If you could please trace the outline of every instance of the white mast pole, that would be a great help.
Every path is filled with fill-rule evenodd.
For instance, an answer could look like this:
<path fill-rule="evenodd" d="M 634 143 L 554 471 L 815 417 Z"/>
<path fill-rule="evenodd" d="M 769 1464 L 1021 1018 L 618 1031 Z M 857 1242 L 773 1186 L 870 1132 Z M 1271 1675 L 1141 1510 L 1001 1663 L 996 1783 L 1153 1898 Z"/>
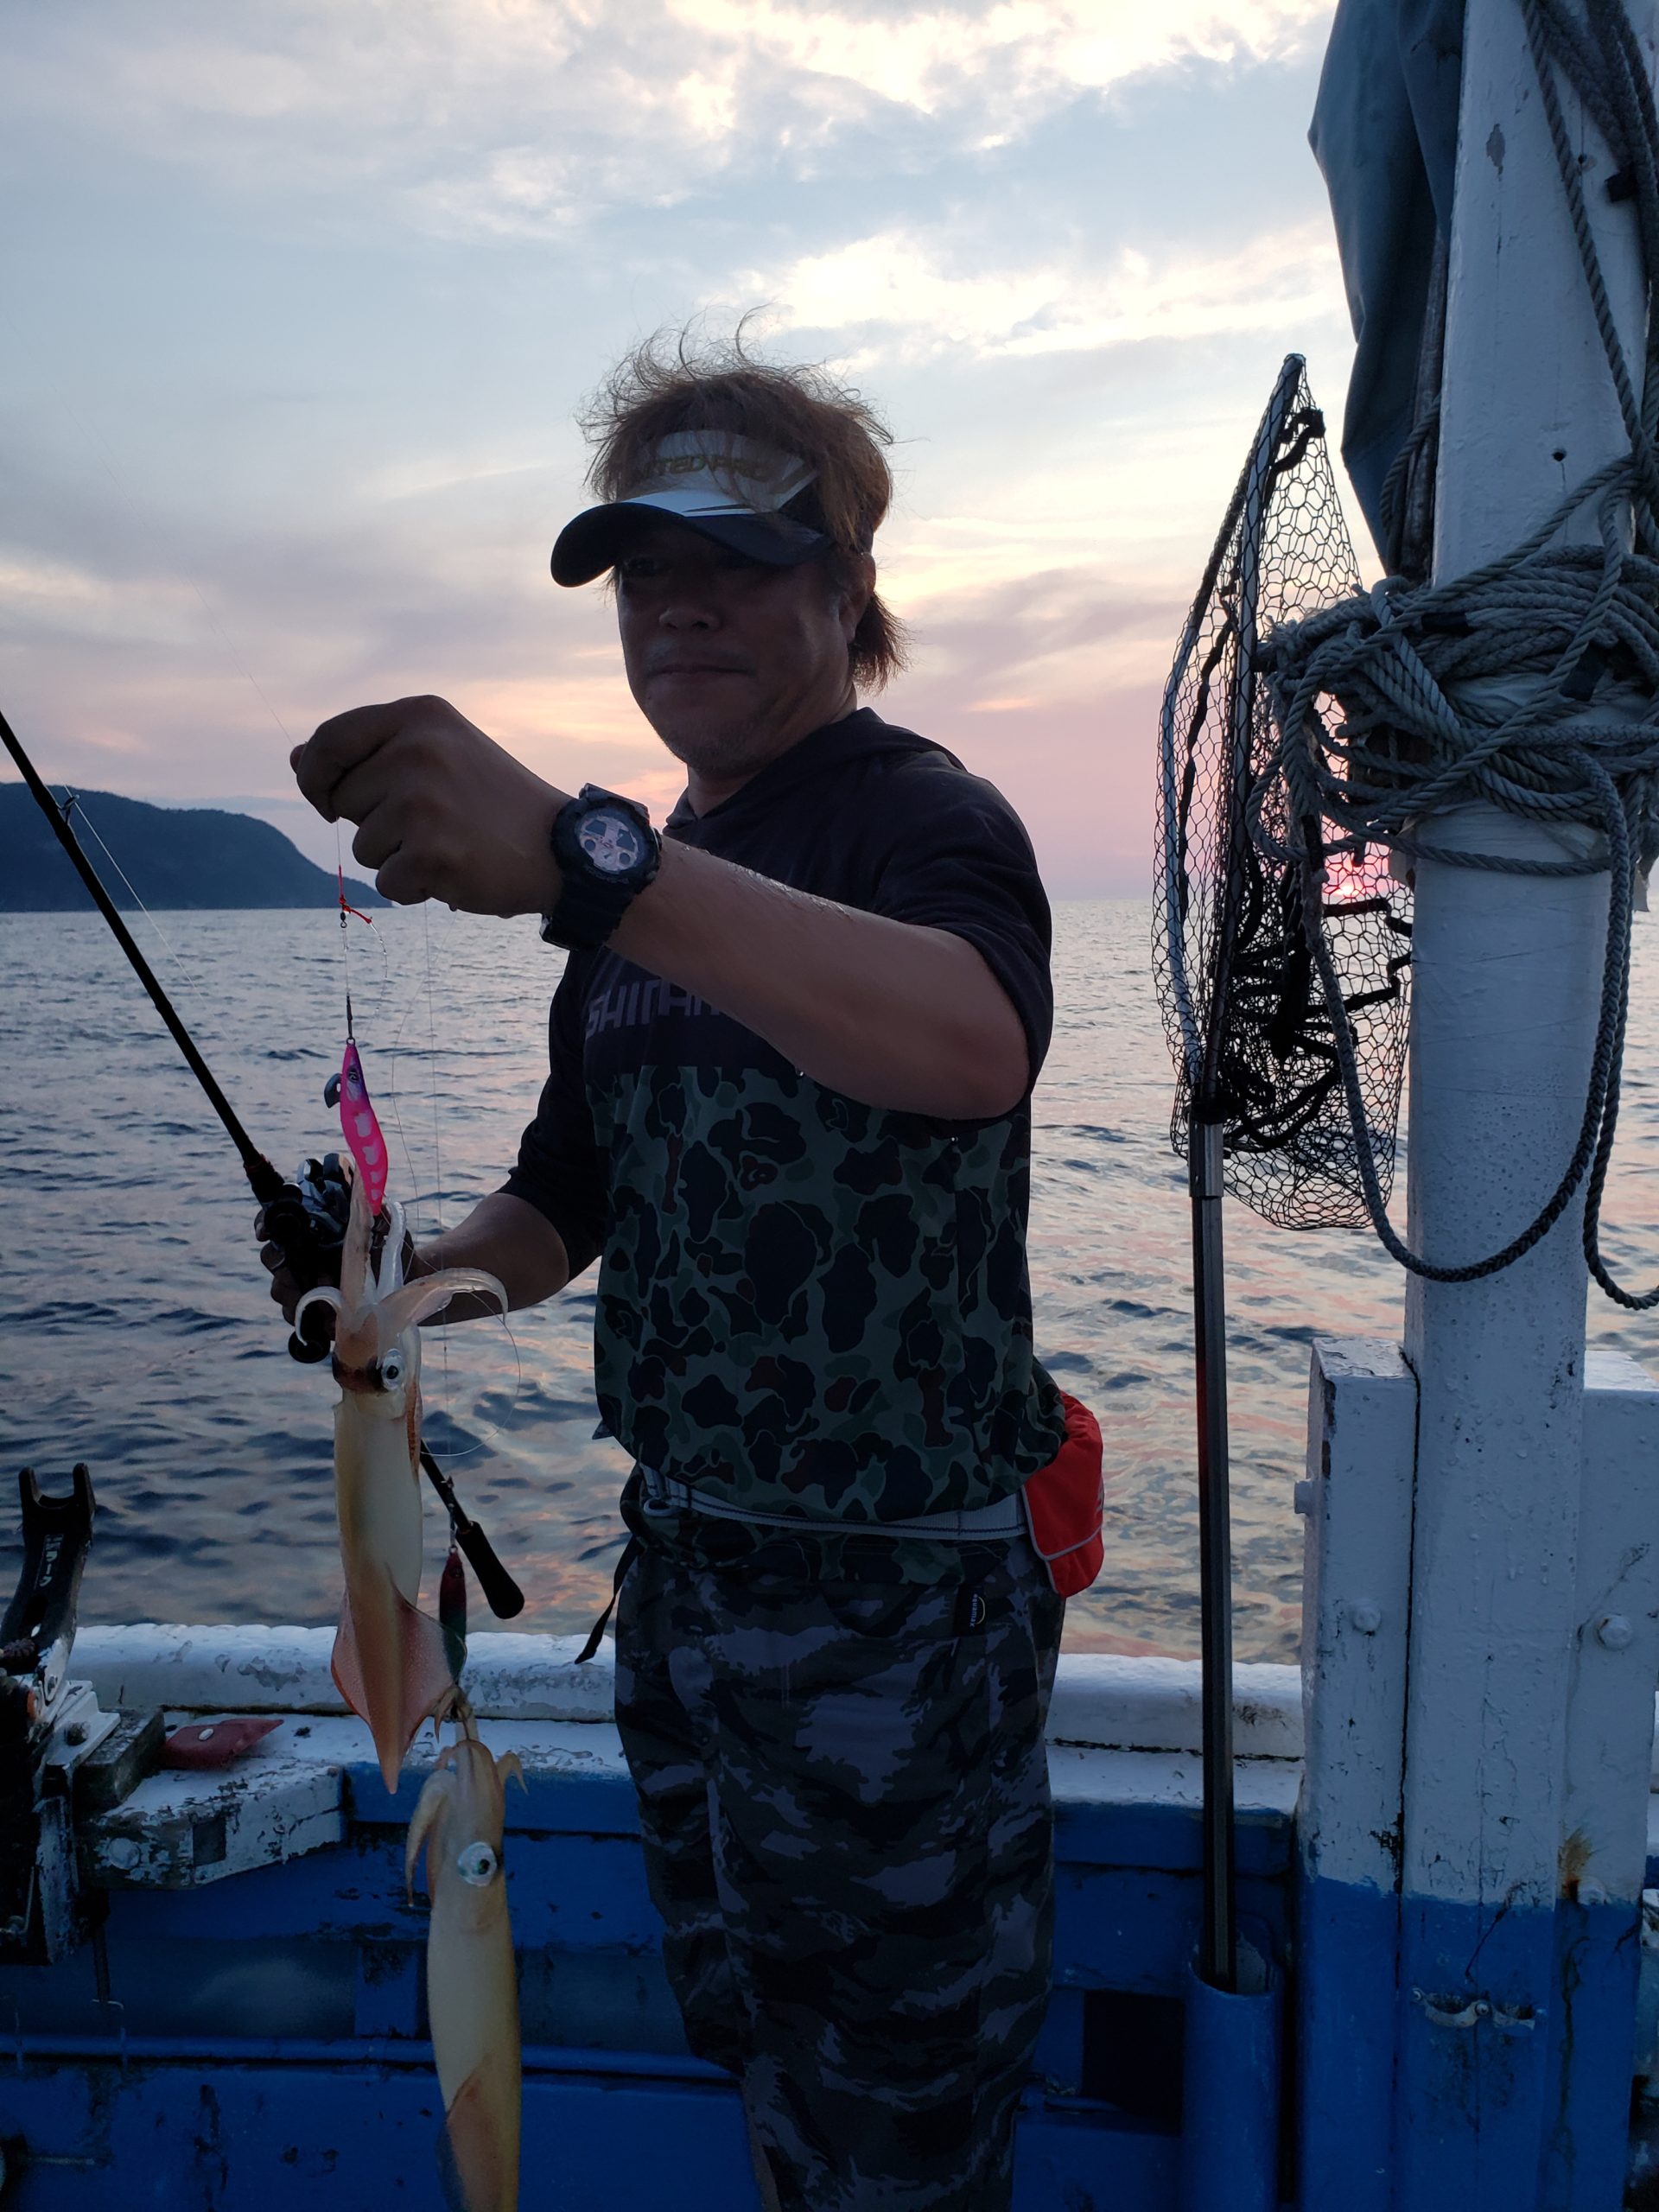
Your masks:
<path fill-rule="evenodd" d="M 1578 1641 L 1586 1279 L 1576 1205 L 1534 1251 L 1503 1274 L 1471 1284 L 1409 1281 L 1405 1350 L 1420 1386 L 1402 1872 L 1401 2037 L 1396 2079 L 1395 2201 L 1404 2212 L 1618 2202 L 1548 2183 L 1575 2098 L 1573 2021 L 1558 1950 L 1569 1797 L 1568 1717 Z M 1518 0 L 1468 0 L 1444 376 L 1434 570 L 1443 582 L 1511 549 L 1575 486 L 1626 447 L 1544 118 Z M 1499 1248 L 1533 1217 L 1572 1154 L 1583 1110 L 1596 1016 L 1609 879 L 1501 875 L 1426 861 L 1418 864 L 1409 1135 L 1410 1243 L 1434 1262 L 1462 1265 Z M 1633 212 L 1606 197 L 1611 158 L 1571 100 L 1566 105 L 1615 312 L 1638 382 L 1644 334 Z M 1560 858 L 1561 844 L 1539 826 L 1481 806 L 1424 824 L 1431 842 L 1529 858 Z M 1651 60 L 1656 0 L 1631 0 L 1632 18 Z"/>

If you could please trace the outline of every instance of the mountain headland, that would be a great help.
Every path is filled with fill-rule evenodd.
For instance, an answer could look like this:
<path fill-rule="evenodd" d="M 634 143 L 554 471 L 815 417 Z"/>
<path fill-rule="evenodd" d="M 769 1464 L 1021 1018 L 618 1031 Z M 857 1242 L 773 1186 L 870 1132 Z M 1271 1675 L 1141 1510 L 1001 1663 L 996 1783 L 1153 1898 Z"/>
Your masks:
<path fill-rule="evenodd" d="M 104 791 L 79 792 L 69 818 L 84 850 L 118 909 L 203 910 L 324 907 L 337 903 L 335 875 L 311 862 L 276 828 L 255 817 L 219 809 L 162 807 Z M 90 911 L 89 896 L 38 805 L 22 782 L 0 783 L 0 912 Z M 371 885 L 347 877 L 345 894 L 354 906 L 385 905 Z M 111 867 L 99 840 L 119 867 Z"/>

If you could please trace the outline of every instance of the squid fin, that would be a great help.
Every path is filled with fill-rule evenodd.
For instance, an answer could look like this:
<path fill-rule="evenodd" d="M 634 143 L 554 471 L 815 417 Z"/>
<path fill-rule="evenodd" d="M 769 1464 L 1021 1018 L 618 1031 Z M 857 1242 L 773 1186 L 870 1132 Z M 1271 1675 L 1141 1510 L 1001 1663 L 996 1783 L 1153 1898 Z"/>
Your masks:
<path fill-rule="evenodd" d="M 388 1793 L 396 1794 L 402 1762 L 424 1720 L 442 1715 L 453 1700 L 456 1688 L 440 1625 L 410 1604 L 387 1579 L 386 1589 L 395 1618 L 394 1647 L 365 1654 L 355 1626 L 349 1596 L 344 1596 L 332 1658 L 333 1678 L 345 1701 L 369 1724 L 383 1778 Z"/>
<path fill-rule="evenodd" d="M 497 1771 L 504 1790 L 508 1779 L 517 1779 L 521 1789 L 527 1793 L 527 1785 L 519 1757 L 515 1751 L 508 1751 L 499 1756 L 496 1763 Z"/>
<path fill-rule="evenodd" d="M 518 2196 L 518 2084 L 515 2068 L 512 2082 L 487 2079 L 481 2067 L 468 2075 L 449 2104 L 438 2159 L 446 2199 L 454 2212 L 516 2212 Z"/>

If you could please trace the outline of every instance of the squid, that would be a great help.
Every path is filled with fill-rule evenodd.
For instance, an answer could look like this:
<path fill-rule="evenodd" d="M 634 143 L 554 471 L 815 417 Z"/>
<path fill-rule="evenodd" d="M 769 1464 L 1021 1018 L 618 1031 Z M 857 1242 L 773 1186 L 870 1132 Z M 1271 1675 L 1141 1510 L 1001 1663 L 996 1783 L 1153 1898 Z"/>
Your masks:
<path fill-rule="evenodd" d="M 451 2200 L 467 2212 L 517 2212 L 522 2073 L 514 1955 L 501 1860 L 506 1779 L 524 1777 L 515 1753 L 495 1758 L 480 1740 L 459 1678 L 466 1637 L 459 1554 L 450 1554 L 459 1588 L 440 1598 L 450 1630 L 417 1608 L 423 1554 L 420 1438 L 419 1323 L 459 1293 L 483 1294 L 508 1307 L 501 1282 L 481 1269 L 452 1268 L 404 1281 L 404 1210 L 389 1202 L 378 1262 L 373 1234 L 385 1194 L 387 1156 L 353 1043 L 347 1042 L 338 1091 L 343 1130 L 355 1164 L 338 1289 L 320 1287 L 299 1302 L 296 1319 L 315 1300 L 336 1313 L 333 1373 L 341 1389 L 334 1416 L 335 1491 L 344 1590 L 333 1656 L 334 1680 L 348 1705 L 368 1722 L 386 1790 L 395 1795 L 404 1759 L 423 1721 L 454 1719 L 459 1732 L 423 1785 L 406 1842 L 406 1885 L 424 1848 L 432 1911 L 428 1948 L 428 2010 L 446 2119 Z"/>
<path fill-rule="evenodd" d="M 470 1712 L 461 1700 L 455 1710 L 461 1734 L 442 1753 L 422 1791 L 406 1841 L 405 1880 L 411 1888 L 416 1863 L 425 1848 L 431 1916 L 427 1951 L 429 2009 L 455 2196 L 467 2212 L 516 2212 L 518 2193 L 521 2065 L 514 1957 L 502 1862 L 505 1782 L 512 1777 L 525 1786 L 518 1755 L 509 1752 L 497 1758 L 477 1737 Z"/>
<path fill-rule="evenodd" d="M 385 1151 L 365 1090 L 354 1046 L 348 1046 L 342 1077 L 342 1120 L 357 1162 L 338 1289 L 319 1287 L 301 1300 L 296 1314 L 315 1301 L 332 1306 L 337 1316 L 333 1370 L 341 1393 L 334 1414 L 335 1494 L 344 1590 L 331 1667 L 346 1703 L 368 1722 L 386 1790 L 395 1793 L 403 1761 L 423 1722 L 443 1716 L 459 1692 L 440 1624 L 417 1609 L 423 1549 L 420 1453 L 419 1323 L 461 1292 L 482 1294 L 508 1306 L 499 1280 L 476 1268 L 448 1268 L 407 1283 L 403 1280 L 404 1211 L 395 1201 L 387 1206 L 388 1227 L 378 1265 L 372 1255 L 374 1221 L 385 1188 Z"/>

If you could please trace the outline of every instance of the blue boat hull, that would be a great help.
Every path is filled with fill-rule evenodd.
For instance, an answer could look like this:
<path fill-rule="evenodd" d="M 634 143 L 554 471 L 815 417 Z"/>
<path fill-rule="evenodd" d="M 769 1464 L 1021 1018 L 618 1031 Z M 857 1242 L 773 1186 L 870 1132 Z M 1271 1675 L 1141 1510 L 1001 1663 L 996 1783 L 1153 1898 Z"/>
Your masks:
<path fill-rule="evenodd" d="M 442 2205 L 436 2154 L 442 2116 L 426 2036 L 423 1909 L 404 1897 L 402 1846 L 417 1774 L 392 1799 L 362 1758 L 344 1772 L 345 1834 L 327 1848 L 193 1885 L 113 1887 L 99 1936 L 52 1966 L 0 1969 L 0 2140 L 8 2158 L 7 2212 L 100 2212 L 151 2203 L 199 2212 Z M 513 1801 L 507 1845 L 525 2042 L 524 2204 L 610 2211 L 635 2205 L 726 2212 L 755 2201 L 736 2096 L 729 2080 L 687 2055 L 658 1954 L 658 1922 L 645 1891 L 629 1784 L 621 1775 L 537 1771 Z M 1180 1999 L 1198 1925 L 1199 1844 L 1191 1758 L 1057 1749 L 1057 1987 L 1019 2130 L 1016 2202 L 1025 2212 L 1169 2212 L 1176 2199 L 1180 2112 Z M 1290 1850 L 1289 1787 L 1280 1772 L 1241 1827 L 1244 1915 L 1262 1944 L 1281 1955 Z"/>

